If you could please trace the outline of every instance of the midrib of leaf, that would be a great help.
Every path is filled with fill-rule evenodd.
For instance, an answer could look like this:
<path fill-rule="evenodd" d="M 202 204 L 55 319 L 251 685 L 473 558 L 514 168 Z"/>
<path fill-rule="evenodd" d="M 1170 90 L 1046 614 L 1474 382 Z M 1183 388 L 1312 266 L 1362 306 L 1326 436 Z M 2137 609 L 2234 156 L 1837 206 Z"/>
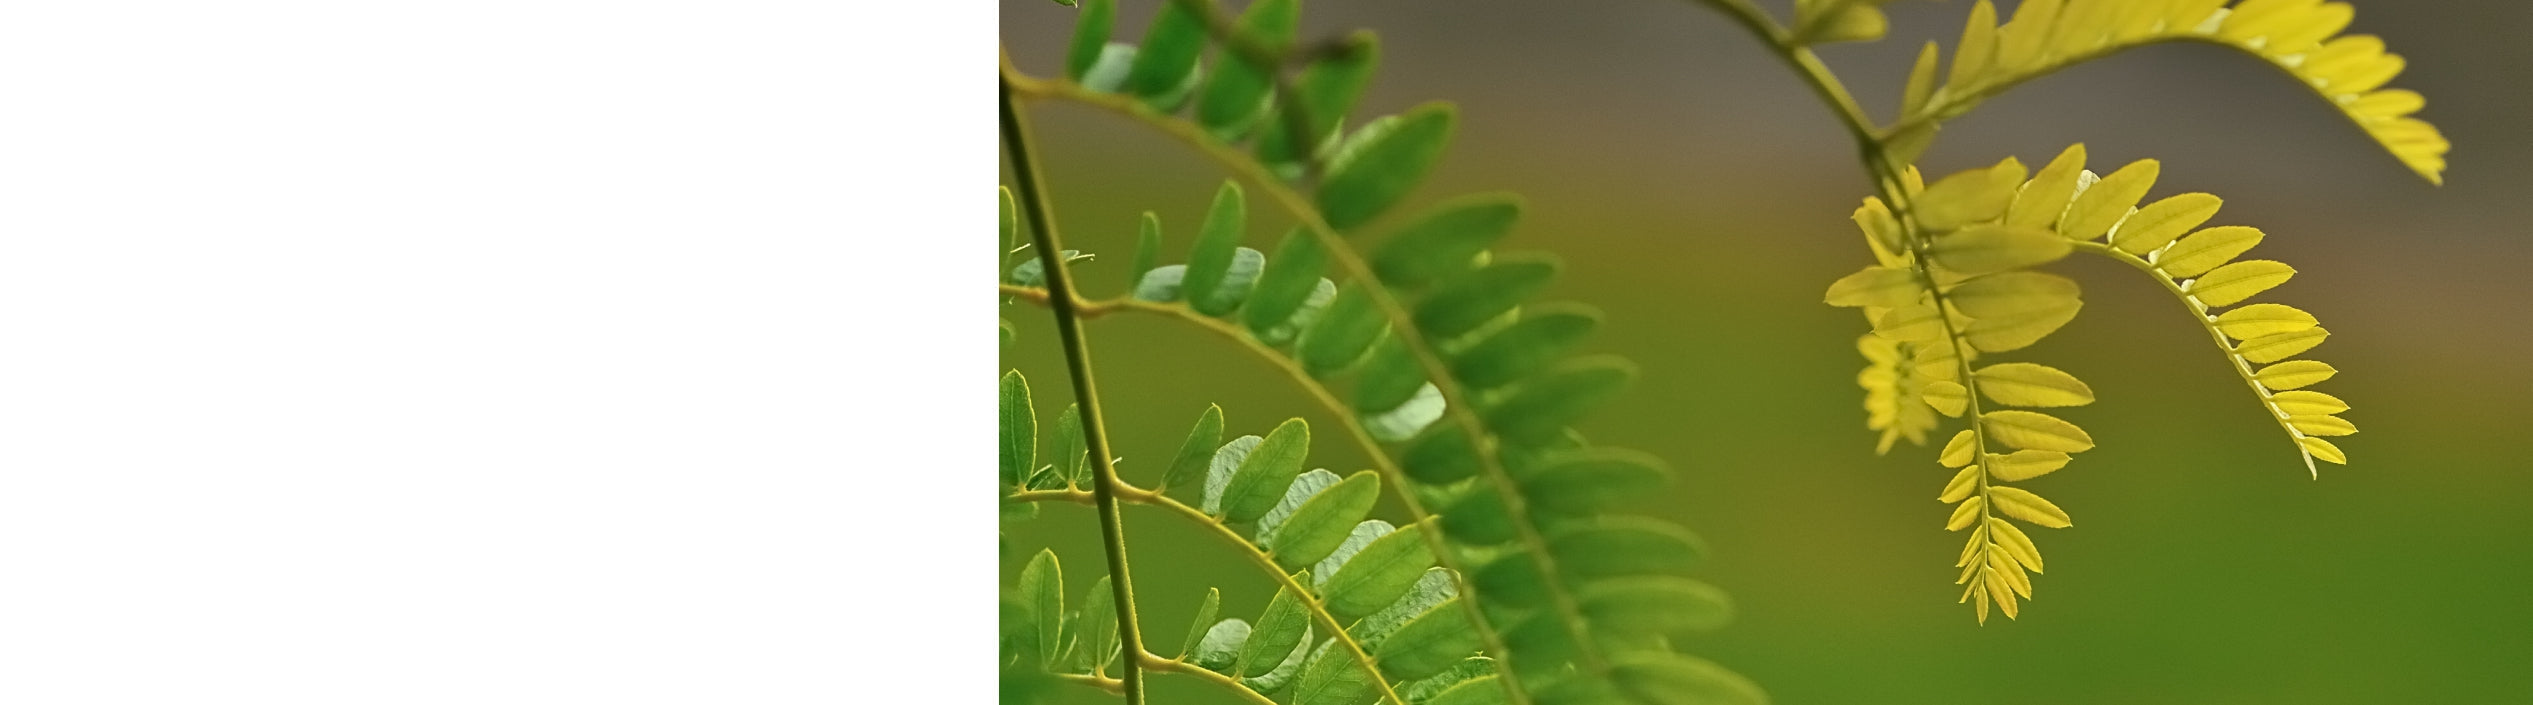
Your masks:
<path fill-rule="evenodd" d="M 1092 371 L 1088 342 L 1074 307 L 1078 301 L 1064 253 L 1028 134 L 1026 118 L 1009 82 L 1000 85 L 1000 129 L 1019 188 L 1017 195 L 1029 221 L 1032 240 L 1039 252 L 1056 322 L 1081 417 L 1085 445 L 1095 475 L 1092 493 L 1098 510 L 1121 648 L 1130 654 L 1143 652 L 1117 496 L 1121 484 L 1116 474 Z M 1127 705 L 1142 705 L 1145 701 L 1142 675 L 1136 660 L 1128 659 L 1119 667 Z M 1006 71 L 1011 67 L 1007 53 L 999 58 Z"/>
<path fill-rule="evenodd" d="M 1363 282 L 1378 308 L 1445 400 L 1445 414 L 1474 445 L 1482 476 L 1502 499 L 1526 551 L 1535 555 L 1553 607 L 1589 667 L 1597 674 L 1608 670 L 1596 644 L 1584 631 L 1580 605 L 1560 579 L 1544 538 L 1528 518 L 1527 506 L 1495 454 L 1483 445 L 1489 435 L 1468 403 L 1468 398 L 1432 346 L 1416 330 L 1412 315 L 1383 285 L 1349 242 L 1324 223 L 1315 206 L 1251 158 L 1211 138 L 1195 123 L 1155 112 L 1136 100 L 1089 91 L 1069 82 L 1031 79 L 1005 65 L 1005 80 L 1021 93 L 1082 103 L 1114 112 L 1147 124 L 1197 148 L 1263 192 L 1294 217 L 1320 241 L 1331 261 L 1350 277 Z M 1508 655 L 1502 636 L 1480 608 L 1477 588 L 1439 532 L 1428 532 L 1425 538 L 1440 562 L 1454 573 L 1465 600 L 1460 600 L 1492 654 Z M 1411 491 L 1397 494 L 1417 522 L 1433 518 Z M 1510 667 L 1497 669 L 1516 703 L 1528 703 L 1527 692 L 1520 688 Z M 1406 488 L 1410 481 L 1393 467 L 1387 470 L 1393 483 Z"/>
<path fill-rule="evenodd" d="M 2076 250 L 2105 256 L 2142 271 L 2181 301 L 2192 317 L 2211 337 L 2241 379 L 2248 385 L 2275 422 L 2287 433 L 2313 478 L 2318 479 L 2318 469 L 2310 452 L 2300 441 L 2307 436 L 2288 422 L 2290 415 L 2275 405 L 2272 392 L 2259 380 L 2249 361 L 2241 356 L 2209 314 L 2209 308 L 2154 264 L 2144 259 L 2099 242 L 2084 241 L 2075 243 Z"/>
<path fill-rule="evenodd" d="M 1267 554 L 1232 529 L 1201 510 L 1162 494 L 1119 481 L 1118 498 L 1125 502 L 1162 509 L 1208 529 L 1210 533 L 1230 545 L 1262 571 L 1274 577 L 1281 588 L 1297 598 L 1317 622 L 1351 655 L 1370 677 L 1384 700 L 1402 705 L 1408 702 L 1398 695 L 1387 677 L 1378 668 L 1375 660 L 1309 588 L 1293 578 Z M 1090 493 L 1072 489 L 1020 491 L 1007 497 L 1012 501 L 1031 502 L 1067 502 L 1089 505 L 1097 501 Z M 1247 690 L 1235 681 L 1228 681 L 1234 686 Z"/>

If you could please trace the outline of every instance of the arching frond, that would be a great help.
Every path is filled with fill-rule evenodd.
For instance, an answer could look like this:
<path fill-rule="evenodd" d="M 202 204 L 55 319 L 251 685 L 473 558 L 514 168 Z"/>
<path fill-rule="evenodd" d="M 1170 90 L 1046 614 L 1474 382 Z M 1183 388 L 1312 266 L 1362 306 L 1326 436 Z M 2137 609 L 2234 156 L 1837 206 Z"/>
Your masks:
<path fill-rule="evenodd" d="M 2243 0 L 2227 8 L 2227 0 L 2024 0 L 2002 26 L 1990 0 L 1980 0 L 1974 5 L 1943 82 L 1934 80 L 1940 48 L 1929 42 L 1908 84 L 1899 121 L 1888 134 L 1923 133 L 1932 123 L 1959 115 L 2007 88 L 2079 63 L 2144 45 L 2180 41 L 2212 43 L 2246 52 L 2290 74 L 2333 105 L 2408 167 L 2432 182 L 2441 183 L 2450 144 L 2431 124 L 2412 116 L 2426 104 L 2417 92 L 2383 88 L 2407 66 L 2403 56 L 2387 52 L 2380 37 L 2341 34 L 2355 15 L 2349 3 L 2317 0 Z"/>

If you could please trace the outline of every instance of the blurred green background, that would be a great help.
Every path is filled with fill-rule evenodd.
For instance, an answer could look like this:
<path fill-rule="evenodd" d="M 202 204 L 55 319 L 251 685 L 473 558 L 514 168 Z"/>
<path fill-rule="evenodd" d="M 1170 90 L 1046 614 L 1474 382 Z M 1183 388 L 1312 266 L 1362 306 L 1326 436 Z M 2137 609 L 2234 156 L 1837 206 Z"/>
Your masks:
<path fill-rule="evenodd" d="M 1457 144 L 1406 211 L 1456 193 L 1508 190 L 1528 198 L 1527 218 L 1507 247 L 1552 250 L 1569 265 L 1554 294 L 1602 307 L 1609 319 L 1593 346 L 1642 363 L 1638 387 L 1581 427 L 1598 442 L 1650 450 L 1676 465 L 1681 481 L 1641 510 L 1686 522 L 1717 548 L 1704 577 L 1734 594 L 1742 617 L 1686 646 L 1757 680 L 1781 703 L 2533 703 L 2533 479 L 2522 453 L 2533 339 L 2522 304 L 2532 297 L 2527 118 L 2533 5 L 2505 2 L 2361 2 L 2353 33 L 2379 34 L 2412 62 L 2396 84 L 2430 96 L 2426 117 L 2456 143 L 2446 188 L 2422 183 L 2315 97 L 2260 62 L 2209 46 L 2164 46 L 2135 51 L 2030 84 L 1951 124 L 1923 164 L 1937 175 L 2014 155 L 2035 166 L 2081 140 L 2099 172 L 2148 156 L 2165 165 L 2153 197 L 2204 190 L 2228 199 L 2216 224 L 2258 225 L 2272 236 L 2254 255 L 2287 261 L 2302 275 L 2264 298 L 2313 311 L 2336 336 L 2312 354 L 2344 372 L 2320 389 L 2350 400 L 2363 433 L 2342 442 L 2354 462 L 2309 480 L 2294 450 L 2178 304 L 2141 274 L 2089 257 L 2052 266 L 2086 284 L 2083 316 L 2041 345 L 2003 358 L 2057 365 L 2091 382 L 2101 402 L 2066 414 L 2102 442 L 2068 469 L 2029 484 L 2072 512 L 2075 528 L 2035 533 L 2051 567 L 2020 619 L 1976 624 L 1952 582 L 1959 541 L 1935 496 L 1950 475 L 1924 447 L 1875 456 L 1854 382 L 1861 317 L 1819 303 L 1826 284 L 1871 260 L 1847 216 L 1868 187 L 1844 133 L 1797 79 L 1737 28 L 1695 3 L 1654 0 L 1309 2 L 1305 36 L 1369 27 L 1382 34 L 1384 59 L 1365 106 L 1380 114 L 1441 98 L 1463 106 Z M 1169 233 L 1164 259 L 1178 262 L 1223 172 L 1186 147 L 1115 116 L 1049 103 L 1034 111 L 1057 211 L 1070 245 L 1103 255 L 1078 269 L 1094 296 L 1121 292 L 1138 213 L 1156 210 Z M 1222 403 L 1233 433 L 1262 433 L 1287 416 L 1330 421 L 1268 366 L 1233 345 L 1172 321 L 1119 315 L 1090 329 L 1123 472 L 1147 485 L 1206 402 Z M 1135 575 L 1153 650 L 1173 654 L 1205 586 L 1223 587 L 1226 615 L 1256 615 L 1270 584 L 1170 516 L 1128 509 Z M 1894 3 L 1891 38 L 1822 52 L 1879 119 L 1887 119 L 1918 44 L 1955 39 L 1967 2 Z M 1100 572 L 1096 524 L 1079 508 L 1053 507 L 1038 521 L 1010 526 L 1003 579 L 1040 546 L 1063 554 L 1074 602 Z M 1024 71 L 1056 74 L 1075 11 L 1040 0 L 1005 0 L 1001 41 Z M 1002 362 L 1031 376 L 1047 423 L 1070 395 L 1046 312 L 1021 304 L 1004 310 L 1020 331 Z M 1202 685 L 1161 677 L 1155 703 L 1233 702 Z M 1323 433 L 1314 464 L 1345 472 L 1367 467 L 1356 450 Z M 1253 206 L 1251 247 L 1267 248 L 1290 221 Z M 1119 35 L 1137 38 L 1157 2 L 1126 1 Z"/>

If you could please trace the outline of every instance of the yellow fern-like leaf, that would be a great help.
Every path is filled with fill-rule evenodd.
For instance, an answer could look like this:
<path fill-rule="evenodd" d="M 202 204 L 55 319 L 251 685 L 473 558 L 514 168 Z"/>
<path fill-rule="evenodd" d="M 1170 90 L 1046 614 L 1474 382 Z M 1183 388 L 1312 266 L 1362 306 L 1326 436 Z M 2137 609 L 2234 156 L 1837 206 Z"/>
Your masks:
<path fill-rule="evenodd" d="M 2151 44 L 2186 41 L 2219 44 L 2254 56 L 2289 74 L 2330 103 L 2403 164 L 2431 182 L 2441 184 L 2450 144 L 2433 125 L 2413 117 L 2426 103 L 2416 92 L 2382 88 L 2408 66 L 2401 56 L 2387 52 L 2379 37 L 2341 34 L 2356 14 L 2348 3 L 2311 0 L 2245 0 L 2230 7 L 2222 0 L 2023 0 L 2011 21 L 1999 28 L 1995 6 L 1984 0 L 1973 6 L 1943 84 L 1904 100 L 1901 118 L 1886 134 L 1897 135 L 1958 115 L 2006 89 L 2075 64 Z"/>

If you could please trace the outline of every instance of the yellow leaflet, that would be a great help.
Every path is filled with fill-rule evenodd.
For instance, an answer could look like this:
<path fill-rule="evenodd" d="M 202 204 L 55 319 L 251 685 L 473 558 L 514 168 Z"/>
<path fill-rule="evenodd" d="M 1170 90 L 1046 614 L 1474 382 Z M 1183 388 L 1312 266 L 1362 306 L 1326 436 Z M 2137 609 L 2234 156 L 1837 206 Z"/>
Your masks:
<path fill-rule="evenodd" d="M 2352 435 L 2358 431 L 2352 423 L 2335 416 L 2324 415 L 2322 416 L 2293 416 L 2288 421 L 2289 425 L 2310 436 L 2321 436 L 2332 437 Z"/>
<path fill-rule="evenodd" d="M 1935 88 L 1936 71 L 1940 60 L 1940 48 L 1936 42 L 1930 41 L 1925 44 L 1916 60 L 1905 88 L 1901 113 L 1902 117 L 1914 116 L 1926 106 Z"/>
<path fill-rule="evenodd" d="M 1989 543 L 1986 538 L 1988 531 L 1984 524 L 1974 529 L 1965 543 L 1964 547 L 1956 561 L 1956 567 L 1968 568 L 1974 565 L 1973 561 Z M 1972 575 L 1971 571 L 1965 570 L 1961 576 L 1957 578 L 1956 583 L 1966 582 Z"/>
<path fill-rule="evenodd" d="M 2292 267 L 2272 260 L 2253 260 L 2225 265 L 2214 270 L 2189 283 L 2184 290 L 2211 308 L 2232 305 L 2290 280 L 2296 273 Z"/>
<path fill-rule="evenodd" d="M 2259 229 L 2243 226 L 2225 226 L 2203 230 L 2182 239 L 2156 257 L 2155 264 L 2170 276 L 2177 279 L 2200 275 L 2229 262 L 2257 244 L 2265 237 Z"/>
<path fill-rule="evenodd" d="M 1945 503 L 1957 502 L 1969 497 L 1977 490 L 1977 478 L 1981 469 L 1977 466 L 1969 466 L 1964 468 L 1951 479 L 1938 499 Z"/>
<path fill-rule="evenodd" d="M 2072 244 L 2041 229 L 2006 226 L 1974 226 L 1935 240 L 1928 252 L 1936 263 L 1956 272 L 1972 276 L 2044 264 L 2062 258 L 2072 251 Z"/>
<path fill-rule="evenodd" d="M 2020 450 L 2006 455 L 1989 454 L 1983 466 L 1988 468 L 1991 475 L 1999 481 L 2008 482 L 2018 482 L 2045 475 L 2063 468 L 2070 462 L 2071 456 L 2062 452 L 2034 450 Z"/>
<path fill-rule="evenodd" d="M 2020 449 L 2054 451 L 2069 453 L 2082 452 L 2094 448 L 2094 442 L 2087 433 L 2072 423 L 2041 413 L 2016 410 L 2004 410 L 1985 413 L 1981 420 L 1989 437 L 2005 445 Z"/>
<path fill-rule="evenodd" d="M 1947 523 L 1946 531 L 1955 531 L 1969 527 L 1977 523 L 1981 516 L 1981 510 L 1985 505 L 1985 499 L 1978 497 L 1972 497 L 1957 506 Z"/>
<path fill-rule="evenodd" d="M 2004 363 L 1980 369 L 1975 374 L 1982 393 L 1999 404 L 2026 407 L 2065 407 L 2086 405 L 2095 401 L 2094 393 L 2084 382 L 2061 370 L 2031 363 Z"/>
<path fill-rule="evenodd" d="M 2018 606 L 2004 578 L 1991 569 L 1982 569 L 1982 582 L 1985 588 L 1985 592 L 2009 618 L 2017 618 Z"/>
<path fill-rule="evenodd" d="M 1948 417 L 1959 417 L 1966 408 L 1968 401 L 1967 389 L 1960 384 L 1948 381 L 1935 381 L 1929 383 L 1921 394 L 1925 403 Z"/>
<path fill-rule="evenodd" d="M 2169 197 L 2144 206 L 2121 223 L 2111 235 L 2111 243 L 2120 250 L 2142 256 L 2160 248 L 2208 221 L 2221 209 L 2222 201 L 2219 197 L 2205 193 L 2189 193 Z"/>
<path fill-rule="evenodd" d="M 2035 544 L 2020 528 L 2003 518 L 1990 517 L 1987 524 L 1988 534 L 1994 544 L 2013 554 L 2017 561 L 2036 573 L 2044 573 L 2043 562 Z"/>
<path fill-rule="evenodd" d="M 1956 308 L 1975 319 L 2059 309 L 2075 303 L 2080 295 L 2080 286 L 2074 281 L 2065 277 L 2041 272 L 2013 271 L 1983 276 L 1966 281 L 1947 292 L 1946 299 Z"/>
<path fill-rule="evenodd" d="M 2335 414 L 2347 411 L 2350 407 L 2346 402 L 2332 395 L 2311 391 L 2288 391 L 2277 393 L 2271 397 L 2271 402 L 2283 412 L 2291 416 Z"/>
<path fill-rule="evenodd" d="M 2327 329 L 2317 327 L 2304 330 L 2261 337 L 2237 345 L 2237 354 L 2253 363 L 2269 363 L 2295 356 L 2309 350 L 2325 341 L 2329 334 Z"/>
<path fill-rule="evenodd" d="M 1943 323 L 1937 310 L 1931 303 L 1917 303 L 1891 310 L 1875 322 L 1875 332 L 1887 338 L 1903 342 L 1929 342 L 1942 339 L 1944 334 Z"/>
<path fill-rule="evenodd" d="M 1824 299 L 1829 305 L 1841 307 L 1857 307 L 1872 306 L 1890 308 L 1902 307 L 1919 302 L 1924 292 L 1914 271 L 1905 268 L 1889 267 L 1870 267 L 1832 283 Z"/>
<path fill-rule="evenodd" d="M 2299 360 L 2279 363 L 2262 368 L 2255 376 L 2265 386 L 2274 390 L 2293 390 L 2326 381 L 2336 375 L 2336 369 L 2326 363 L 2308 360 Z"/>
<path fill-rule="evenodd" d="M 1869 41 L 1881 38 L 1888 30 L 1888 20 L 1884 13 L 1877 8 L 1863 3 L 1855 3 L 1848 6 L 1816 32 L 1813 41 L 1822 42 L 1836 42 Z"/>
<path fill-rule="evenodd" d="M 2024 0 L 2019 5 L 2012 19 L 2000 30 L 1995 64 L 2000 70 L 2013 71 L 2036 63 L 2045 48 L 2045 41 L 2051 36 L 2052 24 L 2057 19 L 2061 5 L 2060 0 Z"/>
<path fill-rule="evenodd" d="M 1956 468 L 1967 466 L 1977 458 L 1975 433 L 1966 429 L 1957 433 L 1946 445 L 1939 455 L 1939 463 L 1945 467 Z"/>
<path fill-rule="evenodd" d="M 2031 595 L 2031 586 L 2028 575 L 2008 551 L 1989 550 L 1988 555 L 1988 562 L 1998 575 L 2004 577 L 2017 595 L 2027 598 Z"/>
<path fill-rule="evenodd" d="M 2089 240 L 2102 236 L 2129 214 L 2159 177 L 2160 164 L 2157 160 L 2147 159 L 2134 162 L 2103 178 L 2077 196 L 2061 224 L 2060 231 L 2065 237 L 2075 240 Z"/>
<path fill-rule="evenodd" d="M 1896 267 L 1903 266 L 1908 262 L 1901 253 L 1906 251 L 1903 241 L 1903 233 L 1894 216 L 1879 198 L 1867 197 L 1852 217 L 1866 237 L 1879 262 L 1885 266 Z"/>
<path fill-rule="evenodd" d="M 1988 352 L 2007 352 L 2030 346 L 2072 321 L 2081 309 L 2081 301 L 2068 300 L 2053 308 L 2006 315 L 1974 319 L 1964 331 L 1964 337 L 1976 350 Z"/>
<path fill-rule="evenodd" d="M 1995 7 L 1987 0 L 1977 0 L 1967 20 L 1947 81 L 1950 86 L 1968 87 L 1989 67 L 1995 50 L 1997 29 Z"/>
<path fill-rule="evenodd" d="M 2049 528 L 2066 528 L 2072 525 L 2071 519 L 2066 512 L 2054 504 L 2028 491 L 2008 486 L 1991 486 L 1989 495 L 1993 500 L 1998 511 L 2006 516 Z"/>
<path fill-rule="evenodd" d="M 2311 314 L 2286 305 L 2265 303 L 2241 307 L 2217 316 L 2215 324 L 2228 336 L 2238 340 L 2245 340 L 2270 335 L 2299 331 L 2317 326 L 2318 320 Z"/>
<path fill-rule="evenodd" d="M 2310 437 L 2296 439 L 2300 446 L 2314 457 L 2336 464 L 2347 465 L 2347 459 L 2343 452 L 2330 442 L 2321 438 Z"/>
<path fill-rule="evenodd" d="M 1969 224 L 1997 219 L 2002 216 L 2015 197 L 2015 191 L 2027 174 L 2026 168 L 2016 159 L 2009 157 L 1989 169 L 1965 171 L 1951 175 L 1928 186 L 1914 202 L 1917 223 L 1926 230 L 1939 232 L 1957 229 Z"/>
<path fill-rule="evenodd" d="M 2073 198 L 2087 156 L 2084 144 L 2076 144 L 2063 151 L 2022 188 L 2008 211 L 2006 224 L 2019 227 L 2053 228 Z"/>

